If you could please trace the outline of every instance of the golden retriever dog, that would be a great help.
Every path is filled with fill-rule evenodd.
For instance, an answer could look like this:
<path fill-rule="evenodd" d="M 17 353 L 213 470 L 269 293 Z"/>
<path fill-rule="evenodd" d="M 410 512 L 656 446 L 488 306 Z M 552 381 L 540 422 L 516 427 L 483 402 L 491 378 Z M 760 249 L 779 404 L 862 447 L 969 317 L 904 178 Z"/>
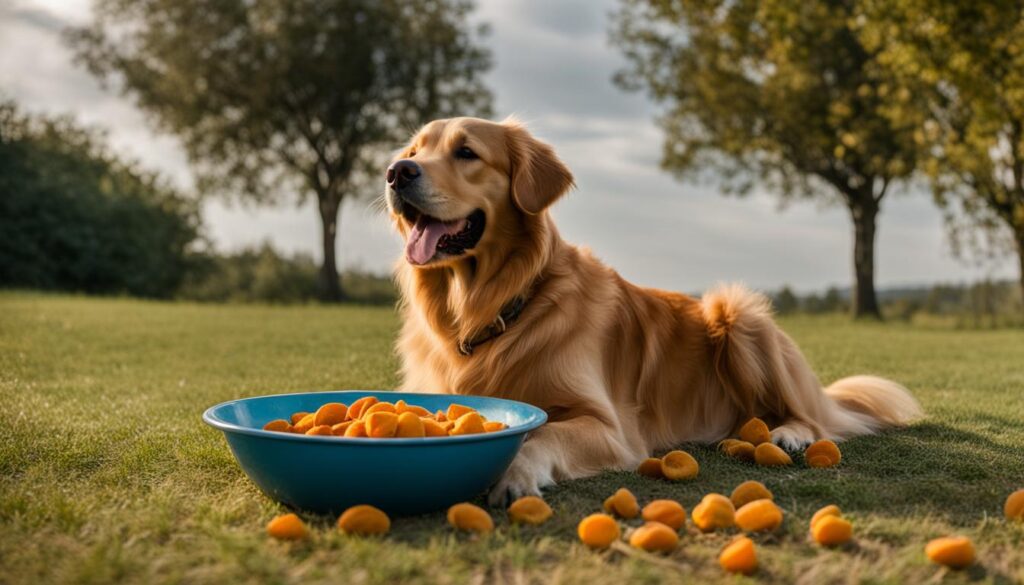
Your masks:
<path fill-rule="evenodd" d="M 763 417 L 773 426 L 772 439 L 786 449 L 795 450 L 818 438 L 843 439 L 906 423 L 921 414 L 918 404 L 904 387 L 872 375 L 844 378 L 823 389 L 795 343 L 774 323 L 767 298 L 735 284 L 710 291 L 700 298 L 630 284 L 584 249 L 563 241 L 547 209 L 575 185 L 573 175 L 549 145 L 537 140 L 515 119 L 497 123 L 469 117 L 432 121 L 418 132 L 387 169 L 385 198 L 395 226 L 405 240 L 405 253 L 397 268 L 404 320 L 397 346 L 402 361 L 403 390 L 493 396 L 527 402 L 546 410 L 550 421 L 533 433 L 491 493 L 491 504 L 532 493 L 561 480 L 584 477 L 606 469 L 632 469 L 648 455 L 687 442 L 714 442 L 729 436 L 751 416 Z"/>

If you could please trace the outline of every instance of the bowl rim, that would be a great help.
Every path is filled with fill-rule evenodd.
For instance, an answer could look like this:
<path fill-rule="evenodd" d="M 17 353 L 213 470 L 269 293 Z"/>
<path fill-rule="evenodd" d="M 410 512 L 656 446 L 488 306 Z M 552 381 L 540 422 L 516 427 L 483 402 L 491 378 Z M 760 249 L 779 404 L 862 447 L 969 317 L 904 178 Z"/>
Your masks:
<path fill-rule="evenodd" d="M 321 443 L 348 446 L 356 445 L 369 446 L 395 446 L 451 444 L 492 440 L 526 433 L 535 429 L 547 422 L 547 412 L 533 405 L 515 400 L 485 396 L 391 391 L 387 390 L 332 390 L 330 391 L 298 392 L 253 396 L 221 402 L 206 409 L 202 415 L 203 422 L 227 434 L 231 433 L 248 435 L 279 440 Z M 502 430 L 479 434 L 438 437 L 386 438 L 351 437 L 304 435 L 247 427 L 225 421 L 214 413 L 219 409 L 237 403 L 258 400 L 296 396 L 318 395 L 334 393 L 359 393 L 364 395 L 388 394 L 402 396 L 450 396 L 454 398 L 465 397 L 510 404 L 529 410 L 529 422 L 511 427 Z"/>

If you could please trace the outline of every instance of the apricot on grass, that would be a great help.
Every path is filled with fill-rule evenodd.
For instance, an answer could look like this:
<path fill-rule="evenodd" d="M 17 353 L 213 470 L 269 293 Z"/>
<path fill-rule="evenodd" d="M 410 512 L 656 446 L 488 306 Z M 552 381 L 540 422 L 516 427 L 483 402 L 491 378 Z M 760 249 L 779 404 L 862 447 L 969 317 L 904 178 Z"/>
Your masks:
<path fill-rule="evenodd" d="M 850 540 L 852 536 L 852 527 L 851 523 L 837 515 L 827 515 L 822 517 L 815 523 L 811 527 L 811 534 L 814 540 L 818 543 L 825 546 L 834 546 L 843 544 Z"/>
<path fill-rule="evenodd" d="M 726 571 L 732 573 L 738 573 L 749 575 L 756 571 L 758 564 L 754 543 L 751 539 L 745 536 L 739 536 L 729 543 L 721 552 L 719 558 L 719 564 Z"/>
<path fill-rule="evenodd" d="M 828 505 L 818 510 L 812 517 L 809 524 L 812 531 L 816 523 L 825 517 L 830 516 L 841 516 L 841 511 L 839 507 L 833 504 L 834 505 Z"/>
<path fill-rule="evenodd" d="M 660 499 L 649 502 L 642 510 L 642 517 L 645 521 L 652 522 L 659 522 L 677 531 L 685 525 L 686 519 L 686 512 L 682 505 L 673 500 L 664 499 Z"/>
<path fill-rule="evenodd" d="M 780 448 L 772 443 L 762 443 L 755 448 L 755 461 L 758 465 L 765 466 L 784 466 L 791 465 L 793 462 L 790 456 Z"/>
<path fill-rule="evenodd" d="M 668 526 L 660 522 L 653 521 L 647 523 L 633 531 L 630 537 L 629 542 L 631 546 L 645 550 L 649 552 L 663 552 L 667 553 L 673 551 L 678 544 L 679 539 L 677 532 Z"/>
<path fill-rule="evenodd" d="M 661 469 L 664 476 L 670 480 L 684 480 L 691 479 L 697 476 L 699 472 L 699 464 L 690 454 L 684 451 L 675 450 L 666 454 L 661 461 Z"/>
<path fill-rule="evenodd" d="M 371 438 L 389 438 L 394 437 L 397 430 L 398 420 L 398 416 L 392 412 L 381 411 L 369 414 L 364 419 L 364 423 L 366 435 Z"/>
<path fill-rule="evenodd" d="M 925 548 L 925 553 L 931 561 L 956 569 L 963 569 L 975 563 L 975 549 L 973 544 L 968 538 L 960 536 L 938 538 L 930 541 Z"/>
<path fill-rule="evenodd" d="M 345 404 L 333 402 L 335 403 L 327 403 L 323 405 L 316 411 L 315 415 L 314 426 L 326 425 L 331 426 L 342 422 L 346 419 L 347 411 L 347 407 Z"/>
<path fill-rule="evenodd" d="M 635 517 L 641 512 L 636 498 L 627 488 L 620 488 L 612 495 L 605 499 L 603 506 L 604 510 L 624 518 L 630 519 Z"/>
<path fill-rule="evenodd" d="M 476 411 L 468 411 L 457 418 L 449 434 L 455 436 L 460 435 L 479 434 L 484 432 L 483 419 Z M 454 407 L 459 405 L 451 405 Z"/>
<path fill-rule="evenodd" d="M 750 502 L 761 499 L 773 500 L 773 494 L 765 485 L 758 481 L 750 480 L 739 484 L 733 491 L 730 498 L 734 505 L 737 509 Z"/>
<path fill-rule="evenodd" d="M 1024 521 L 1024 489 L 1019 489 L 1008 496 L 1004 506 L 1004 513 L 1007 519 L 1020 521 Z"/>
<path fill-rule="evenodd" d="M 450 524 L 457 529 L 471 532 L 486 533 L 492 532 L 494 528 L 493 520 L 487 512 L 478 506 L 468 503 L 459 503 L 450 507 L 447 513 L 447 519 Z"/>
<path fill-rule="evenodd" d="M 704 496 L 700 503 L 692 509 L 691 516 L 695 525 L 704 532 L 709 532 L 718 529 L 728 528 L 735 525 L 735 509 L 730 499 L 720 494 L 712 493 Z"/>
<path fill-rule="evenodd" d="M 822 439 L 811 444 L 804 452 L 804 459 L 808 466 L 818 468 L 832 467 L 839 464 L 841 460 L 841 453 L 838 447 L 833 441 L 826 439 Z"/>
<path fill-rule="evenodd" d="M 397 416 L 397 424 L 395 436 L 402 438 L 416 438 L 426 436 L 424 423 L 418 415 L 411 411 L 407 411 Z"/>
<path fill-rule="evenodd" d="M 637 473 L 644 476 L 659 479 L 663 479 L 664 475 L 661 468 L 661 459 L 652 457 L 650 457 L 641 462 L 637 469 Z"/>
<path fill-rule="evenodd" d="M 738 434 L 740 439 L 756 446 L 771 441 L 771 433 L 766 423 L 759 418 L 754 417 L 747 421 L 740 429 Z"/>
<path fill-rule="evenodd" d="M 620 529 L 616 520 L 607 514 L 599 513 L 595 513 L 584 518 L 579 524 L 577 530 L 578 536 L 583 543 L 592 548 L 599 549 L 603 549 L 608 547 L 620 537 Z"/>
<path fill-rule="evenodd" d="M 719 446 L 727 456 L 751 462 L 755 461 L 755 446 L 749 442 L 736 439 L 726 439 L 719 444 Z"/>
<path fill-rule="evenodd" d="M 286 540 L 299 540 L 305 538 L 308 533 L 307 529 L 303 521 L 295 513 L 290 513 L 277 516 L 270 521 L 267 525 L 267 532 L 269 536 L 279 539 Z"/>
<path fill-rule="evenodd" d="M 358 505 L 348 508 L 339 518 L 337 524 L 342 531 L 347 534 L 370 535 L 384 535 L 390 530 L 390 519 L 384 512 L 374 506 L 366 505 Z"/>
<path fill-rule="evenodd" d="M 751 502 L 735 511 L 735 523 L 741 530 L 749 532 L 770 531 L 776 529 L 781 525 L 783 517 L 781 509 L 771 500 L 763 499 Z"/>
<path fill-rule="evenodd" d="M 288 421 L 281 419 L 277 419 L 271 421 L 264 425 L 263 430 L 279 432 L 289 432 L 292 425 Z"/>
<path fill-rule="evenodd" d="M 537 525 L 541 524 L 548 520 L 553 514 L 553 512 L 549 505 L 541 498 L 536 496 L 524 496 L 513 502 L 508 508 L 507 512 L 511 521 L 515 523 L 521 523 Z"/>

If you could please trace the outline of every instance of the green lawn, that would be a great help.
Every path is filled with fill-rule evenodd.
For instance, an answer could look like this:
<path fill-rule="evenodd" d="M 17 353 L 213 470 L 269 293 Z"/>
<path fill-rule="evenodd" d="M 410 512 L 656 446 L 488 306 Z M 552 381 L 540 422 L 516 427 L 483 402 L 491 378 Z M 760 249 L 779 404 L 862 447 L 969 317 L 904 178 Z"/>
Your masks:
<path fill-rule="evenodd" d="M 936 579 L 1001 583 L 1024 582 L 1024 527 L 1005 523 L 1001 511 L 1005 495 L 1024 484 L 1024 334 L 1020 330 L 964 331 L 850 323 L 841 317 L 795 318 L 782 321 L 826 381 L 854 373 L 878 373 L 904 382 L 921 399 L 929 418 L 903 431 L 845 442 L 843 465 L 833 470 L 759 468 L 727 459 L 704 446 L 686 445 L 702 464 L 698 480 L 674 485 L 620 472 L 562 484 L 544 494 L 557 516 L 540 528 L 513 528 L 496 509 L 497 533 L 479 540 L 451 533 L 441 513 L 394 521 L 392 534 L 382 541 L 347 538 L 333 530 L 333 518 L 306 517 L 316 528 L 311 543 L 291 544 L 268 540 L 263 527 L 281 509 L 250 484 L 235 463 L 221 435 L 200 422 L 201 411 L 213 403 L 244 396 L 291 391 L 395 387 L 397 361 L 391 349 L 398 318 L 388 308 L 222 306 L 0 293 L 0 583 L 96 582 L 407 583 L 639 583 L 732 581 L 717 568 L 716 555 L 731 535 L 686 533 L 672 556 L 657 557 L 623 551 L 591 552 L 575 541 L 575 524 L 616 488 L 626 485 L 643 501 L 658 497 L 677 498 L 689 511 L 705 492 L 727 492 L 744 479 L 759 479 L 768 485 L 787 514 L 781 531 L 757 538 L 761 569 L 751 582 L 820 582 L 921 583 Z M 807 521 L 816 508 L 837 502 L 854 522 L 856 543 L 838 551 L 822 550 L 806 542 Z M 929 538 L 954 532 L 971 536 L 979 548 L 980 565 L 964 573 L 946 573 L 927 562 L 922 547 Z"/>

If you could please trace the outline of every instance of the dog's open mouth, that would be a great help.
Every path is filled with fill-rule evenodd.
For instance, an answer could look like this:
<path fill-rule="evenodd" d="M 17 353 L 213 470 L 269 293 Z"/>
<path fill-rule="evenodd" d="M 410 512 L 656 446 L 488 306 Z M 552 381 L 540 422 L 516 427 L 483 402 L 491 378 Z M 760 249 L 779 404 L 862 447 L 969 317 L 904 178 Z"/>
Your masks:
<path fill-rule="evenodd" d="M 467 217 L 450 221 L 443 221 L 417 211 L 410 206 L 406 206 L 403 214 L 413 225 L 409 234 L 406 247 L 406 258 L 413 265 L 425 265 L 436 258 L 458 256 L 475 247 L 482 237 L 485 225 L 485 213 L 478 209 Z"/>

